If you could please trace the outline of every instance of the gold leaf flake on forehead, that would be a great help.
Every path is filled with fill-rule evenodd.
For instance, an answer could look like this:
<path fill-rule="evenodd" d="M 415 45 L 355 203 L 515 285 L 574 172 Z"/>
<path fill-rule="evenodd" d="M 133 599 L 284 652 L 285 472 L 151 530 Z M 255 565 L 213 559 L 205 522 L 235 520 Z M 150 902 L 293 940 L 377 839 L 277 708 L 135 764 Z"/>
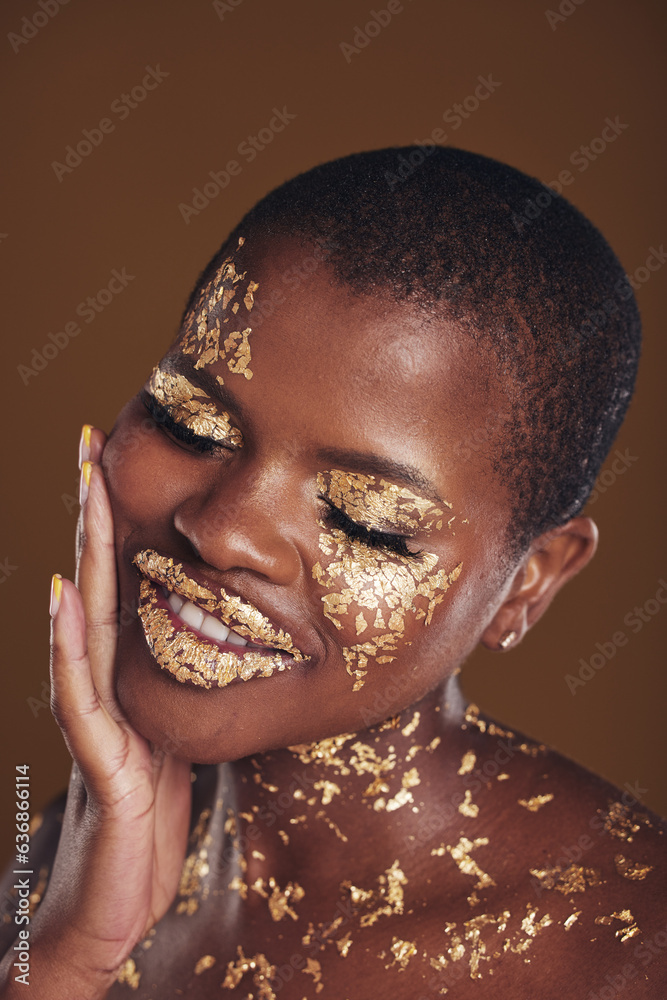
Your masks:
<path fill-rule="evenodd" d="M 230 415 L 224 411 L 220 412 L 204 390 L 194 385 L 183 375 L 166 372 L 157 366 L 153 370 L 147 386 L 149 392 L 167 411 L 176 422 L 186 426 L 199 436 L 209 438 L 215 441 L 239 448 L 243 446 L 243 438 L 240 430 L 232 425 Z"/>
<path fill-rule="evenodd" d="M 444 511 L 431 500 L 421 497 L 409 490 L 370 475 L 343 472 L 338 469 L 317 475 L 318 485 L 322 493 L 336 506 L 352 519 L 371 529 L 406 529 L 414 531 L 429 532 L 442 529 Z M 451 504 L 444 501 L 445 505 L 451 509 Z"/>
<path fill-rule="evenodd" d="M 388 631 L 370 636 L 366 641 L 342 649 L 348 673 L 355 678 L 354 691 L 359 690 L 365 681 L 369 657 L 381 664 L 396 659 L 390 654 L 397 650 L 397 643 L 404 637 L 406 615 L 411 612 L 426 625 L 430 624 L 434 610 L 461 572 L 462 562 L 450 571 L 436 568 L 439 560 L 435 554 L 423 553 L 418 557 L 410 558 L 373 548 L 356 539 L 349 539 L 340 529 L 334 528 L 320 535 L 320 549 L 327 557 L 326 568 L 318 561 L 313 568 L 313 578 L 331 593 L 323 595 L 324 615 L 340 629 L 344 627 L 340 619 L 348 615 L 352 606 L 367 609 L 372 615 L 383 606 L 388 610 Z M 360 610 L 355 616 L 358 635 L 366 628 L 360 628 L 362 618 L 368 622 Z M 418 597 L 424 597 L 428 607 L 417 610 L 415 602 Z"/>
<path fill-rule="evenodd" d="M 230 316 L 223 316 L 232 302 L 230 313 L 234 318 L 238 312 L 238 301 L 234 302 L 238 291 L 240 299 L 247 272 L 237 272 L 232 254 L 221 263 L 212 280 L 200 290 L 197 300 L 189 315 L 186 330 L 181 340 L 181 352 L 198 356 L 194 368 L 200 368 L 218 361 L 225 361 L 230 372 L 234 374 L 241 374 L 248 380 L 254 375 L 249 366 L 251 362 L 251 350 L 249 339 L 252 328 L 236 329 L 224 335 L 219 315 L 214 318 L 210 315 L 220 307 L 224 325 L 229 322 Z M 249 279 L 246 286 L 243 301 L 247 313 L 251 313 L 254 303 L 254 294 L 259 287 L 258 283 Z M 239 248 L 244 242 L 242 236 L 239 240 Z M 219 375 L 218 382 L 223 382 Z"/>

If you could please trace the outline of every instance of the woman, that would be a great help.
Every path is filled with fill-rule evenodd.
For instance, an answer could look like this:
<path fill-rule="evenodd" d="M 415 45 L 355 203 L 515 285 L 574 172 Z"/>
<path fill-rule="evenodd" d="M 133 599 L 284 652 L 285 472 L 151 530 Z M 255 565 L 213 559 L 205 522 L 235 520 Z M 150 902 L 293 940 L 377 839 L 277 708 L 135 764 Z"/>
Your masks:
<path fill-rule="evenodd" d="M 630 400 L 638 355 L 639 320 L 619 263 L 596 229 L 560 198 L 531 225 L 522 209 L 543 187 L 513 169 L 473 154 L 434 146 L 404 183 L 396 182 L 396 166 L 412 149 L 357 154 L 315 169 L 271 193 L 242 221 L 203 274 L 186 308 L 179 334 L 136 398 L 125 406 L 108 440 L 99 429 L 83 428 L 78 586 L 55 576 L 51 597 L 53 709 L 75 761 L 60 834 L 55 808 L 33 840 L 31 864 L 52 868 L 48 888 L 29 922 L 29 946 L 8 926 L 4 997 L 20 996 L 13 956 L 29 947 L 29 980 L 34 997 L 209 996 L 322 998 L 516 996 L 659 996 L 665 916 L 660 910 L 660 822 L 630 797 L 549 750 L 488 720 L 461 698 L 456 674 L 476 643 L 507 652 L 542 615 L 561 586 L 586 565 L 596 549 L 596 526 L 580 513 Z M 136 605 L 138 617 L 120 624 L 117 608 Z"/>

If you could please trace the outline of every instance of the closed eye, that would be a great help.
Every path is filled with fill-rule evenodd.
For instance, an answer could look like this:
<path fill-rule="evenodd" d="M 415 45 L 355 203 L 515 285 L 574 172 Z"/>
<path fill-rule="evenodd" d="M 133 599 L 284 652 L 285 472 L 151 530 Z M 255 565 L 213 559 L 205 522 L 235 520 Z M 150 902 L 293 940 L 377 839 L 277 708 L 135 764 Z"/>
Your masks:
<path fill-rule="evenodd" d="M 370 548 L 388 551 L 406 558 L 417 558 L 422 553 L 410 551 L 407 546 L 408 539 L 403 535 L 368 528 L 351 519 L 341 510 L 320 494 L 319 497 L 326 505 L 324 520 L 327 527 L 340 529 L 350 540 L 361 542 Z"/>
<path fill-rule="evenodd" d="M 167 408 L 160 403 L 146 390 L 142 389 L 140 395 L 141 401 L 148 412 L 159 426 L 163 428 L 173 438 L 198 452 L 205 453 L 224 449 L 224 445 L 209 438 L 197 434 L 186 425 L 175 420 Z"/>

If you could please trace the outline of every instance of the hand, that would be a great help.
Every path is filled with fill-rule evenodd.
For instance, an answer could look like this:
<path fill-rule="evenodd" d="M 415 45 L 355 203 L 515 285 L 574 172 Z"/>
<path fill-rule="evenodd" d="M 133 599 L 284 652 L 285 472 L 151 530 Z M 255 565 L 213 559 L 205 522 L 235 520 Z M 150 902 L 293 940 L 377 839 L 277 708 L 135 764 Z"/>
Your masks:
<path fill-rule="evenodd" d="M 152 751 L 152 747 L 127 721 L 115 697 L 114 684 L 118 607 L 114 537 L 111 509 L 100 461 L 106 439 L 101 431 L 93 431 L 90 443 L 91 463 L 85 463 L 82 478 L 84 500 L 78 526 L 77 586 L 66 579 L 56 583 L 52 601 L 51 665 L 52 709 L 74 761 L 62 833 L 48 891 L 32 925 L 33 987 L 35 966 L 40 951 L 47 960 L 52 998 L 54 966 L 63 973 L 63 996 L 72 996 L 65 981 L 70 975 L 87 988 L 86 997 L 104 996 L 117 968 L 149 928 L 164 915 L 175 895 L 186 849 L 191 799 L 190 764 Z"/>

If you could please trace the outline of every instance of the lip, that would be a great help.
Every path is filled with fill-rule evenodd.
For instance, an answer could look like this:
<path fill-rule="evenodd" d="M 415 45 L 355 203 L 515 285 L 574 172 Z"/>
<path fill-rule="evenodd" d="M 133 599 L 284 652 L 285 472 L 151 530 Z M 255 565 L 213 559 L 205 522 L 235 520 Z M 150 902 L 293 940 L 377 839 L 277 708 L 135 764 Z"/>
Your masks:
<path fill-rule="evenodd" d="M 237 680 L 245 680 L 289 669 L 296 662 L 310 659 L 295 646 L 289 633 L 277 627 L 256 608 L 238 595 L 231 595 L 222 587 L 213 588 L 198 581 L 184 571 L 182 564 L 151 549 L 136 553 L 132 561 L 142 576 L 138 611 L 148 646 L 159 666 L 181 682 L 206 687 L 223 687 Z M 205 636 L 175 616 L 163 595 L 161 588 L 174 592 L 222 622 L 235 632 L 253 643 L 252 647 L 234 645 Z"/>

